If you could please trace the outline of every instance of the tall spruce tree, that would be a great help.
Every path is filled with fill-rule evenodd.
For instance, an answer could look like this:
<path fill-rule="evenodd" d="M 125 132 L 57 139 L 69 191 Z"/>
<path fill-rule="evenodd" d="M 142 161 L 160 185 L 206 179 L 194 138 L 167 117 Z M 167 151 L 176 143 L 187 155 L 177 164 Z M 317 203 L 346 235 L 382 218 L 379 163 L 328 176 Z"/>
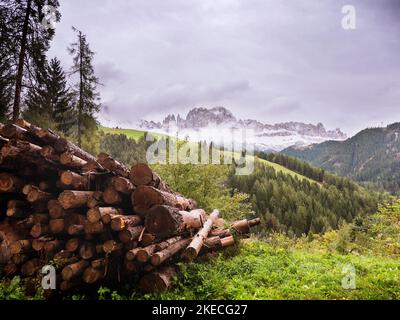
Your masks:
<path fill-rule="evenodd" d="M 82 142 L 84 135 L 88 136 L 97 130 L 97 125 L 95 115 L 101 108 L 99 93 L 97 91 L 97 85 L 99 85 L 99 80 L 95 75 L 93 65 L 94 52 L 90 48 L 85 34 L 74 27 L 72 27 L 73 31 L 77 33 L 77 41 L 71 44 L 69 48 L 69 51 L 73 58 L 73 65 L 71 69 L 71 74 L 78 76 L 78 82 L 75 89 L 77 100 L 77 140 L 78 146 L 82 147 Z"/>
<path fill-rule="evenodd" d="M 66 135 L 70 132 L 70 128 L 74 123 L 72 99 L 72 93 L 68 87 L 65 73 L 62 68 L 60 62 L 57 58 L 53 58 L 48 65 L 46 64 L 44 71 L 38 70 L 36 86 L 29 90 L 27 101 L 27 109 L 24 113 L 25 118 L 43 126 L 52 127 Z"/>
<path fill-rule="evenodd" d="M 59 4 L 58 0 L 1 0 L 0 6 L 5 18 L 7 26 L 4 37 L 9 41 L 2 42 L 0 45 L 6 47 L 6 57 L 10 63 L 11 69 L 14 73 L 12 78 L 14 90 L 12 118 L 15 120 L 19 118 L 21 110 L 21 100 L 24 88 L 34 86 L 36 81 L 35 77 L 37 68 L 43 68 L 45 61 L 45 54 L 49 47 L 50 41 L 54 35 L 54 29 L 50 27 L 46 27 L 47 17 L 45 17 L 46 9 L 51 8 L 53 13 L 52 18 L 59 22 L 60 14 L 58 10 Z"/>
<path fill-rule="evenodd" d="M 12 59 L 12 50 L 11 52 L 13 38 L 10 37 L 9 22 L 10 13 L 9 8 L 4 5 L 3 2 L 0 2 L 0 122 L 4 122 L 7 118 L 11 107 L 12 99 L 13 78 L 12 65 L 11 63 Z"/>

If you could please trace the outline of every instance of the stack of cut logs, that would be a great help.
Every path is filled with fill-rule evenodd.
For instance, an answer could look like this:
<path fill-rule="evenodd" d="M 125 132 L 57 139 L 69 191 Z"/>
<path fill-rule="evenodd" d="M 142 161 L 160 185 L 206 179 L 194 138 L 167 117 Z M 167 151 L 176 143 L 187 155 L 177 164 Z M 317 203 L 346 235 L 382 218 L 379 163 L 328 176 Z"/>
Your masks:
<path fill-rule="evenodd" d="M 248 234 L 251 226 L 258 224 L 260 219 L 238 221 L 226 229 L 217 209 L 208 214 L 197 207 L 196 202 L 175 192 L 154 172 L 145 164 L 135 164 L 130 170 L 123 164 L 103 153 L 96 158 L 50 130 L 37 127 L 21 119 L 14 124 L 0 125 L 0 276 L 39 277 L 43 266 L 51 263 L 57 269 L 57 289 L 65 291 L 81 285 L 109 281 L 138 281 L 139 287 L 146 291 L 165 290 L 170 285 L 171 279 L 177 271 L 176 261 L 191 261 L 201 254 L 234 245 L 235 241 L 233 234 Z"/>

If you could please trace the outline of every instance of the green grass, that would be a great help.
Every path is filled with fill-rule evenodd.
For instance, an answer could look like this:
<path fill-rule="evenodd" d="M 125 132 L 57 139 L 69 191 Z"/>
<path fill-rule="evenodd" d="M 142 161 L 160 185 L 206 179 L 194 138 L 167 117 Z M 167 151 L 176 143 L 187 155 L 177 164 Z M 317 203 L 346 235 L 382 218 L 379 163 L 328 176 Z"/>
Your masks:
<path fill-rule="evenodd" d="M 276 172 L 281 172 L 284 174 L 291 175 L 292 177 L 296 177 L 300 180 L 306 179 L 307 180 L 310 182 L 319 184 L 318 182 L 305 176 L 295 172 L 279 164 L 272 162 L 259 158 L 257 158 L 258 160 L 267 165 L 275 169 Z"/>
<path fill-rule="evenodd" d="M 100 128 L 104 133 L 117 134 L 123 134 L 127 136 L 129 138 L 136 140 L 136 141 L 145 135 L 146 132 L 144 131 L 132 129 L 127 129 L 119 128 L 119 129 L 104 127 L 100 127 Z M 153 136 L 157 138 L 163 137 L 164 135 L 156 133 L 152 133 Z"/>
<path fill-rule="evenodd" d="M 206 262 L 184 266 L 185 270 L 171 291 L 158 295 L 149 295 L 145 298 L 180 299 L 341 299 L 400 299 L 400 261 L 397 259 L 369 256 L 343 255 L 336 253 L 326 253 L 310 252 L 300 249 L 286 249 L 274 246 L 258 240 L 251 240 L 242 245 L 237 254 L 230 257 L 225 254 L 221 254 L 216 258 Z M 356 271 L 355 283 L 357 289 L 346 289 L 342 287 L 343 268 L 346 264 L 354 267 Z"/>

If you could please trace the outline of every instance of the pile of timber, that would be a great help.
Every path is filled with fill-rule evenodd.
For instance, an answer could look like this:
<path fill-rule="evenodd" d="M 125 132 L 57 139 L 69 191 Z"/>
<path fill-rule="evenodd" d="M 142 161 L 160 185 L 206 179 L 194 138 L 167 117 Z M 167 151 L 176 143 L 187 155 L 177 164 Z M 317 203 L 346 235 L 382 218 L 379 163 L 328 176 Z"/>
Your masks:
<path fill-rule="evenodd" d="M 172 277 L 177 273 L 176 262 L 194 260 L 198 255 L 235 245 L 233 234 L 248 234 L 251 227 L 259 223 L 259 219 L 236 221 L 230 228 L 226 229 L 217 209 L 208 214 L 197 206 L 196 202 L 174 191 L 154 172 L 145 164 L 137 164 L 129 168 L 103 152 L 96 158 L 49 129 L 39 128 L 23 120 L 19 120 L 14 124 L 0 125 L 0 277 L 19 275 L 26 277 L 36 277 L 41 271 L 43 266 L 51 262 L 57 269 L 57 290 L 66 291 L 82 284 L 92 284 L 104 281 L 137 281 L 138 286 L 145 291 L 165 290 L 169 287 Z"/>

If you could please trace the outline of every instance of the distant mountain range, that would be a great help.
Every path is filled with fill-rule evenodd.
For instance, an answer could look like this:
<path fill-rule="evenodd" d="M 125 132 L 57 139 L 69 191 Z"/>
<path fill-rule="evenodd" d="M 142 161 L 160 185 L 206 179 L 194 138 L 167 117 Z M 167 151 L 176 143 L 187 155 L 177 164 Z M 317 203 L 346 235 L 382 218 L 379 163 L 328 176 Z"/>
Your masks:
<path fill-rule="evenodd" d="M 212 140 L 220 134 L 222 129 L 238 129 L 242 128 L 254 130 L 256 148 L 265 151 L 278 151 L 291 146 L 304 146 L 329 140 L 341 141 L 347 138 L 345 134 L 339 129 L 333 130 L 326 130 L 322 123 L 315 124 L 307 124 L 300 122 L 287 122 L 275 124 L 266 124 L 256 120 L 248 119 L 244 120 L 238 119 L 227 109 L 223 107 L 215 107 L 210 109 L 204 108 L 195 108 L 189 111 L 186 118 L 176 115 L 171 114 L 165 117 L 162 122 L 158 122 L 142 120 L 139 124 L 139 127 L 144 130 L 165 133 L 173 133 L 178 132 L 180 136 L 190 139 L 200 136 L 206 140 Z"/>
<path fill-rule="evenodd" d="M 359 181 L 373 182 L 394 193 L 399 192 L 400 188 L 400 123 L 394 123 L 386 127 L 365 129 L 354 136 L 344 141 L 329 141 L 308 146 L 298 147 L 300 146 L 286 148 L 282 153 L 299 158 L 340 175 L 349 177 Z"/>

